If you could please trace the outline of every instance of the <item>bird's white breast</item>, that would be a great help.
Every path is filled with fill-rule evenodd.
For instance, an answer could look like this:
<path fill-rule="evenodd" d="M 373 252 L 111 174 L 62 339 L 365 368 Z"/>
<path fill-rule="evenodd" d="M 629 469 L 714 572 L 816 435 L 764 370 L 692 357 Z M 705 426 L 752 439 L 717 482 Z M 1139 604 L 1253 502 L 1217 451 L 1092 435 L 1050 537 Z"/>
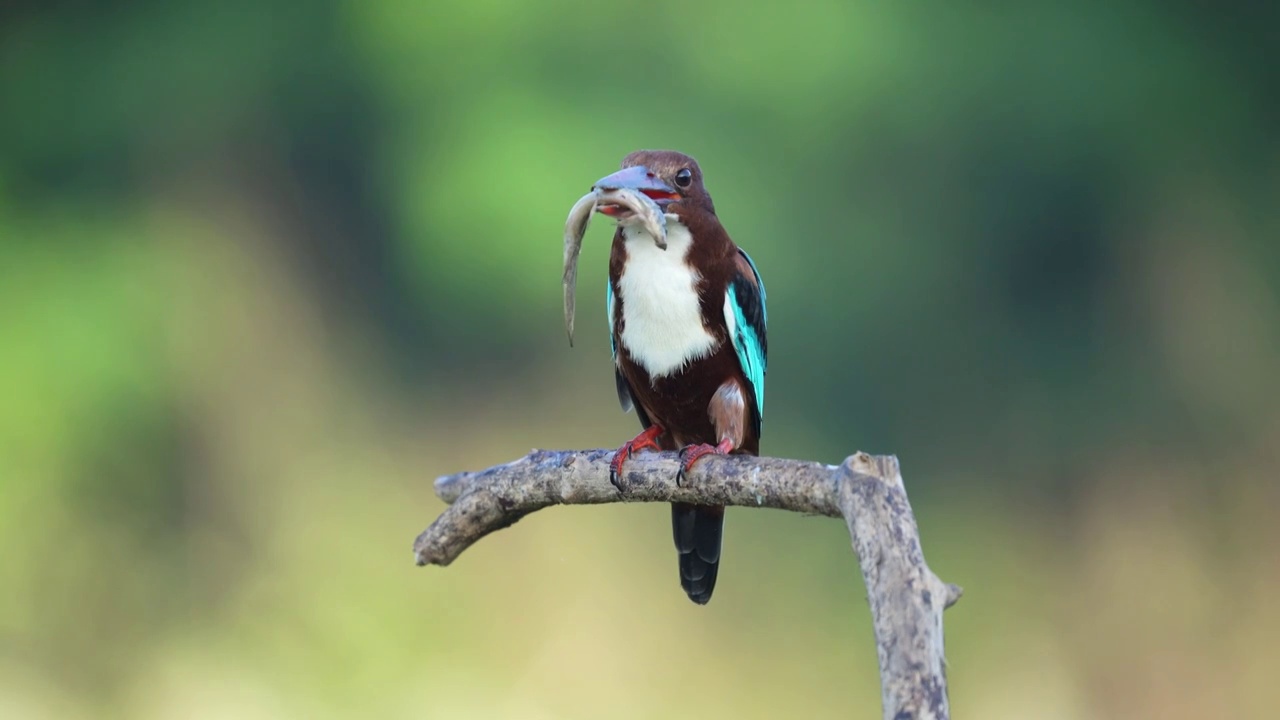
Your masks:
<path fill-rule="evenodd" d="M 706 356 L 716 347 L 716 338 L 704 328 L 696 285 L 700 276 L 684 262 L 692 242 L 690 231 L 671 216 L 667 216 L 667 247 L 665 251 L 656 246 L 651 236 L 641 228 L 627 225 L 623 227 L 628 258 L 618 283 L 618 292 L 622 305 L 623 325 L 620 340 L 630 357 L 653 377 L 662 377 L 677 373 L 690 362 Z"/>

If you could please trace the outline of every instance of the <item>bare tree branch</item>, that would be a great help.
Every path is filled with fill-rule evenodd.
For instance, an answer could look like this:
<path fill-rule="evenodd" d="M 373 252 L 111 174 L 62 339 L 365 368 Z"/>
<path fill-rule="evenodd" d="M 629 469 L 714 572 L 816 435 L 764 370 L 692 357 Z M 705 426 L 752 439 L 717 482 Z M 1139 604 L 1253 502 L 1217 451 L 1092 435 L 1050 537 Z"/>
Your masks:
<path fill-rule="evenodd" d="M 613 450 L 565 451 L 534 451 L 527 457 L 485 470 L 442 477 L 435 482 L 436 494 L 451 506 L 417 538 L 414 548 L 418 565 L 448 565 L 473 543 L 535 511 L 553 505 L 622 502 L 682 502 L 702 504 L 765 507 L 845 519 L 862 569 L 875 631 L 882 684 L 883 716 L 888 720 L 945 720 L 949 717 L 943 638 L 942 612 L 960 597 L 961 588 L 942 582 L 927 566 L 896 458 L 856 453 L 838 467 L 805 461 L 745 456 L 709 456 L 700 461 L 681 486 L 675 482 L 678 459 L 675 453 L 639 453 L 626 463 L 623 493 L 610 483 L 608 466 Z"/>
<path fill-rule="evenodd" d="M 840 502 L 861 567 L 873 618 L 881 676 L 884 717 L 891 720 L 924 719 L 944 719 L 949 718 L 943 635 L 943 610 L 959 600 L 961 588 L 942 582 L 925 564 L 918 532 L 895 457 L 857 453 L 838 468 L 841 490 Z"/>

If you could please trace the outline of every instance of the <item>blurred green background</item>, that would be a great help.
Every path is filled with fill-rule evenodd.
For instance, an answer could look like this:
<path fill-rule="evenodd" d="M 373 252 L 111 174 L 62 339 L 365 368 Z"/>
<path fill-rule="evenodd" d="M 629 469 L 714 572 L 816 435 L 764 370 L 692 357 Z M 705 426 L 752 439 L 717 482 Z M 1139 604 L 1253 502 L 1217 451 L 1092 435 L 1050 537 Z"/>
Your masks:
<path fill-rule="evenodd" d="M 768 511 L 731 511 L 715 601 L 697 608 L 680 592 L 665 506 L 643 505 L 550 509 L 484 541 L 446 570 L 414 568 L 410 542 L 442 508 L 430 490 L 436 475 L 508 461 L 534 448 L 616 447 L 639 427 L 616 407 L 603 309 L 608 223 L 594 223 L 583 256 L 577 348 L 567 347 L 560 311 L 561 228 L 571 203 L 634 148 L 673 147 L 699 158 L 726 228 L 755 257 L 769 288 L 771 367 L 763 452 L 835 463 L 857 450 L 899 455 L 934 570 L 967 590 L 946 621 L 952 705 L 957 718 L 1271 718 L 1279 698 L 1280 386 L 1280 66 L 1274 61 L 1280 5 L 1088 1 L 977 6 L 827 2 L 756 9 L 728 1 L 692 3 L 155 0 L 111 3 L 7 3 L 0 11 L 0 718 L 421 718 L 880 717 L 876 659 L 860 576 L 841 522 Z"/>

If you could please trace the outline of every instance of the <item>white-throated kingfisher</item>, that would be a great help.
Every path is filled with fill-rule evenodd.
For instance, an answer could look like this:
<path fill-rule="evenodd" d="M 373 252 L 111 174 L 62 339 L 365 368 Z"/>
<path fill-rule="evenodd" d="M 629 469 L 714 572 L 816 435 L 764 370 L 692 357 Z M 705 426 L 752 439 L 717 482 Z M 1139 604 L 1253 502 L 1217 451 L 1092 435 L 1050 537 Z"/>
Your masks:
<path fill-rule="evenodd" d="M 758 454 L 762 422 L 767 350 L 765 288 L 751 259 L 732 241 L 717 216 L 696 160 L 675 151 L 636 151 L 623 159 L 621 170 L 596 182 L 596 189 L 630 188 L 648 195 L 666 214 L 667 236 L 664 250 L 628 209 L 602 203 L 596 210 L 618 221 L 610 255 L 607 303 L 618 396 L 625 412 L 634 406 L 644 431 L 619 449 L 611 464 L 611 480 L 622 490 L 623 463 L 640 449 L 680 450 L 681 462 L 677 483 L 699 459 L 709 454 Z M 682 587 L 694 603 L 706 604 L 714 591 L 721 551 L 724 507 L 672 503 L 672 522 Z"/>

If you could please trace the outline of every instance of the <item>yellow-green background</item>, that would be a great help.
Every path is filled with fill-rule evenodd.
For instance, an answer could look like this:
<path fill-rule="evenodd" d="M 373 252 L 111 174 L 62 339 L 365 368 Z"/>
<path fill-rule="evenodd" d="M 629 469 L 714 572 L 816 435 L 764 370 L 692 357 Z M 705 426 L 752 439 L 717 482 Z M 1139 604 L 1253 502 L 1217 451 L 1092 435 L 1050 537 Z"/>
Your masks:
<path fill-rule="evenodd" d="M 1280 379 L 1280 72 L 1274 56 L 1279 5 L 1128 2 L 742 4 L 734 1 L 603 3 L 403 0 L 9 3 L 0 10 L 0 718 L 672 718 L 879 717 L 875 654 L 861 580 L 841 523 L 768 511 L 731 511 L 715 601 L 697 608 L 680 591 L 664 506 L 550 509 L 482 542 L 447 569 L 413 567 L 410 542 L 441 509 L 430 488 L 436 475 L 508 461 L 531 449 L 616 446 L 638 427 L 616 407 L 602 307 L 608 227 L 597 221 L 584 249 L 577 348 L 564 339 L 559 288 L 562 221 L 573 202 L 632 149 L 670 146 L 698 157 L 727 229 L 754 257 L 768 285 L 771 323 L 766 454 L 837 462 L 858 449 L 900 456 L 931 565 L 967 594 L 946 620 L 952 707 L 961 718 L 1269 718 L 1280 702 Z"/>

